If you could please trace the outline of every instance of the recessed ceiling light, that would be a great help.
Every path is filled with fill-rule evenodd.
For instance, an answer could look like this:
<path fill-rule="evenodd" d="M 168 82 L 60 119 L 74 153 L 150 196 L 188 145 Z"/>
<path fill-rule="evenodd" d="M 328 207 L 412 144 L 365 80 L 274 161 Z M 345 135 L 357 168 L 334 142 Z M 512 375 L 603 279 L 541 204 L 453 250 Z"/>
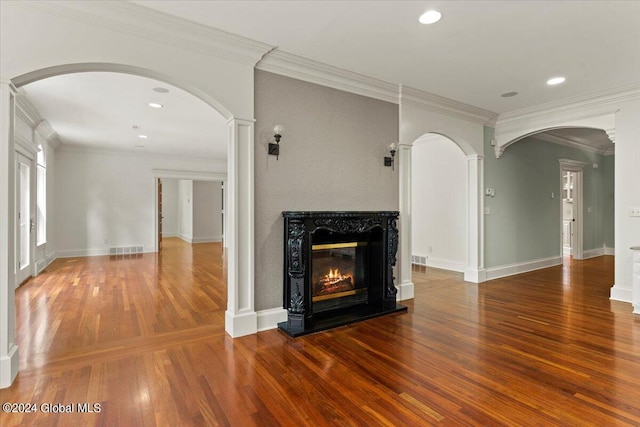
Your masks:
<path fill-rule="evenodd" d="M 148 137 L 147 135 L 141 134 L 137 136 L 142 139 L 147 139 Z"/>
<path fill-rule="evenodd" d="M 160 108 L 163 108 L 163 105 L 158 103 L 154 103 L 152 102 L 147 104 L 149 105 L 147 106 L 158 109 Z"/>
<path fill-rule="evenodd" d="M 441 13 L 435 10 L 430 10 L 422 14 L 419 18 L 419 22 L 422 24 L 432 24 L 437 22 L 441 19 L 442 15 Z"/>
<path fill-rule="evenodd" d="M 547 85 L 557 85 L 562 83 L 566 81 L 565 77 L 556 77 L 552 78 L 547 81 Z"/>
<path fill-rule="evenodd" d="M 156 87 L 152 89 L 152 90 L 159 93 L 168 93 L 169 91 L 169 90 L 163 87 Z"/>
<path fill-rule="evenodd" d="M 506 97 L 504 98 L 511 97 L 518 95 L 518 92 L 514 91 L 510 92 L 508 92 L 501 94 L 501 97 Z"/>

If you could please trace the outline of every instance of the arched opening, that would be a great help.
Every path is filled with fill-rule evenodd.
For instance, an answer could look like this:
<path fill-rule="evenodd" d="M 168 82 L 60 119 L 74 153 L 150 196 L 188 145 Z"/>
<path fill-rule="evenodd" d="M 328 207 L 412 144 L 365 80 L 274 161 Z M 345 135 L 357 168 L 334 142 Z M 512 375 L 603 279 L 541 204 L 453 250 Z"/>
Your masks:
<path fill-rule="evenodd" d="M 501 157 L 497 160 L 493 159 L 486 178 L 488 187 L 495 187 L 496 196 L 487 200 L 488 206 L 496 213 L 487 219 L 487 264 L 490 278 L 563 264 L 569 267 L 572 259 L 578 260 L 614 254 L 614 145 L 612 139 L 613 131 L 594 126 L 573 126 L 566 124 L 527 132 L 501 144 Z"/>
<path fill-rule="evenodd" d="M 468 266 L 467 199 L 467 159 L 460 147 L 447 137 L 437 134 L 426 134 L 414 142 L 412 150 L 412 262 L 414 266 L 428 266 L 463 273 Z"/>
<path fill-rule="evenodd" d="M 16 125 L 14 113 L 16 106 L 16 99 L 20 89 L 28 85 L 51 77 L 90 72 L 103 73 L 117 73 L 135 76 L 140 76 L 180 89 L 208 105 L 213 113 L 221 118 L 223 125 L 223 144 L 225 151 L 231 151 L 227 160 L 222 162 L 223 169 L 231 171 L 230 175 L 220 174 L 214 180 L 225 180 L 230 191 L 225 192 L 227 210 L 226 215 L 227 221 L 226 226 L 229 236 L 227 243 L 229 249 L 226 255 L 226 264 L 235 271 L 227 273 L 227 297 L 233 304 L 219 304 L 222 309 L 227 308 L 225 316 L 225 330 L 233 336 L 243 335 L 255 329 L 251 324 L 236 326 L 236 318 L 240 310 L 243 317 L 251 316 L 253 309 L 253 289 L 249 289 L 252 283 L 245 283 L 240 287 L 236 285 L 240 273 L 237 244 L 238 228 L 236 218 L 238 199 L 237 177 L 239 152 L 238 141 L 242 141 L 244 150 L 248 149 L 246 142 L 252 140 L 252 124 L 245 120 L 234 119 L 231 112 L 204 91 L 177 80 L 146 69 L 124 65 L 88 63 L 90 64 L 74 64 L 52 67 L 19 76 L 3 84 L 3 110 L 8 107 L 3 114 L 3 126 L 6 119 L 9 129 L 8 152 L 2 153 L 3 163 L 8 165 L 7 173 L 10 177 L 15 175 L 13 134 Z M 14 335 L 15 321 L 13 286 L 3 287 L 0 298 L 7 303 L 0 306 L 0 316 L 3 324 L 2 331 L 2 386 L 8 386 L 18 372 L 18 353 Z M 160 164 L 160 168 L 167 170 L 191 171 L 187 164 L 166 157 Z M 7 257 L 3 256 L 4 271 L 2 275 L 14 281 L 13 263 L 14 257 L 6 250 Z M 1 232 L 13 242 L 16 216 L 8 215 L 2 226 L 7 225 L 7 229 Z M 7 183 L 7 200 L 10 210 L 15 209 L 15 197 L 14 178 Z M 150 164 L 147 171 L 151 189 L 155 185 L 156 179 L 151 172 L 151 168 L 159 168 Z M 125 123 L 124 126 L 130 127 L 132 123 Z M 151 227 L 156 223 L 152 218 Z M 197 174 L 203 170 L 196 170 Z"/>
<path fill-rule="evenodd" d="M 400 274 L 399 299 L 406 299 L 413 298 L 413 282 L 411 277 L 413 244 L 412 242 L 414 222 L 420 219 L 413 217 L 413 187 L 420 184 L 413 182 L 413 169 L 420 166 L 414 163 L 413 154 L 414 145 L 431 138 L 442 138 L 449 144 L 453 143 L 463 154 L 465 163 L 464 170 L 464 192 L 465 197 L 464 210 L 464 221 L 460 225 L 466 232 L 466 244 L 461 245 L 467 249 L 464 259 L 464 280 L 477 283 L 485 281 L 483 246 L 484 246 L 484 236 L 483 199 L 482 194 L 484 171 L 484 156 L 478 154 L 469 143 L 458 137 L 438 132 L 428 132 L 423 134 L 410 143 L 400 143 L 399 161 L 400 165 L 400 235 L 403 236 L 400 241 Z M 461 269 L 462 261 L 456 264 L 456 269 Z"/>

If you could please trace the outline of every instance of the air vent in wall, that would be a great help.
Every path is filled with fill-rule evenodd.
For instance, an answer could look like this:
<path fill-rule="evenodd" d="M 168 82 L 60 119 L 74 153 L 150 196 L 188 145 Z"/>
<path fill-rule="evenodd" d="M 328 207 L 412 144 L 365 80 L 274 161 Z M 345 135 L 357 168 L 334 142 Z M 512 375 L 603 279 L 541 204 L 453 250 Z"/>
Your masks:
<path fill-rule="evenodd" d="M 112 255 L 122 255 L 135 254 L 139 254 L 143 253 L 144 247 L 142 246 L 131 246 L 129 247 L 111 247 L 109 250 L 109 254 Z"/>
<path fill-rule="evenodd" d="M 426 262 L 427 256 L 413 255 L 411 257 L 412 264 L 420 265 L 422 266 L 426 266 Z"/>

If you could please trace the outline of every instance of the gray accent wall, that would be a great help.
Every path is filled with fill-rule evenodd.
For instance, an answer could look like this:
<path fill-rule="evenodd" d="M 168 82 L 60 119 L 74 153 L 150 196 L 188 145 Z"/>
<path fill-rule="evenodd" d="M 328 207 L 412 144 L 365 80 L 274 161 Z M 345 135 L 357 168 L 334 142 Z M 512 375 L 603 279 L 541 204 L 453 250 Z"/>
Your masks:
<path fill-rule="evenodd" d="M 485 216 L 485 266 L 489 268 L 560 256 L 561 211 L 560 176 L 558 159 L 569 159 L 589 163 L 584 172 L 584 194 L 583 206 L 584 212 L 583 247 L 585 251 L 606 246 L 613 247 L 613 156 L 605 156 L 539 140 L 529 137 L 515 143 L 507 148 L 501 158 L 496 159 L 490 142 L 494 135 L 494 129 L 485 127 L 485 183 L 485 188 L 495 188 L 495 197 L 485 196 L 485 207 L 490 208 L 490 214 Z M 598 164 L 598 168 L 592 168 L 594 163 Z"/>
<path fill-rule="evenodd" d="M 397 142 L 399 133 L 399 109 L 398 105 L 313 84 L 256 69 L 255 79 L 255 309 L 259 311 L 282 306 L 283 260 L 283 226 L 281 211 L 313 210 L 398 210 L 398 169 L 383 166 L 383 157 L 388 154 L 387 147 L 392 142 Z M 281 141 L 279 159 L 267 154 L 268 143 L 273 141 L 273 127 L 278 123 L 285 127 Z"/>

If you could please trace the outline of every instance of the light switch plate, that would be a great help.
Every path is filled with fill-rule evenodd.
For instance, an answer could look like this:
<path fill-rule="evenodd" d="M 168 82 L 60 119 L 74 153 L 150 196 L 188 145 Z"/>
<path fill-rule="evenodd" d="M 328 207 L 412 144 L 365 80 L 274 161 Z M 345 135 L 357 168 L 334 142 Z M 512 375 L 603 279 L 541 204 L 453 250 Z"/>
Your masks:
<path fill-rule="evenodd" d="M 640 207 L 633 207 L 629 208 L 629 216 L 632 217 L 640 217 Z"/>

